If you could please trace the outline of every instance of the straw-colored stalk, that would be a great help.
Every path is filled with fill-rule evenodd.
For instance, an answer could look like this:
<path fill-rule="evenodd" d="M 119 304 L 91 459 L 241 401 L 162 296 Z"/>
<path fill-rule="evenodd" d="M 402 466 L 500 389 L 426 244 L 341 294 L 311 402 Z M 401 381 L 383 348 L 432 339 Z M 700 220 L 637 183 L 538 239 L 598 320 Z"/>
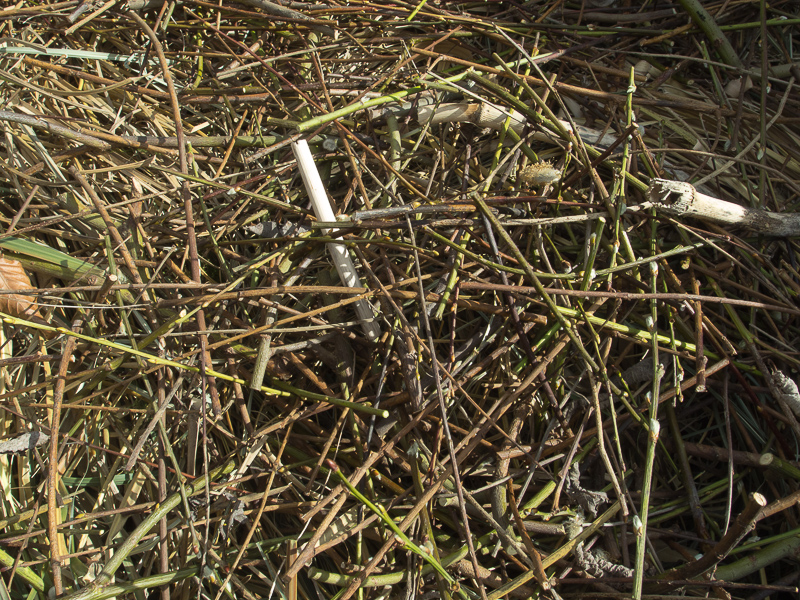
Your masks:
<path fill-rule="evenodd" d="M 312 155 L 305 140 L 299 140 L 291 144 L 296 157 L 300 173 L 312 203 L 313 210 L 318 220 L 324 222 L 333 222 L 337 220 L 332 208 Z M 347 287 L 363 287 L 346 246 L 340 243 L 328 243 L 327 247 L 343 285 Z M 372 341 L 377 341 L 381 334 L 380 329 L 375 319 L 373 306 L 366 300 L 362 299 L 353 304 L 365 336 Z M 330 229 L 322 229 L 325 235 L 329 234 Z"/>

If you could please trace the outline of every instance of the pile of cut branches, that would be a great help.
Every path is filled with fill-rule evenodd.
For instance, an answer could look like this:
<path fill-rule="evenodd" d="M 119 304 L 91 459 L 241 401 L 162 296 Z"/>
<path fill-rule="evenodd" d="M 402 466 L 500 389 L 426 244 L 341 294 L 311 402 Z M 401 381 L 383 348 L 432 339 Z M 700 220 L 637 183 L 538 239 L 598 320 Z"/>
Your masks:
<path fill-rule="evenodd" d="M 0 10 L 0 187 L 0 313 L 0 477 L 2 596 L 214 598 L 665 598 L 683 594 L 756 599 L 796 592 L 800 575 L 798 329 L 800 283 L 795 224 L 800 185 L 800 72 L 793 58 L 800 19 L 797 4 L 662 2 L 640 8 L 617 2 L 329 2 L 162 0 L 21 2 Z"/>

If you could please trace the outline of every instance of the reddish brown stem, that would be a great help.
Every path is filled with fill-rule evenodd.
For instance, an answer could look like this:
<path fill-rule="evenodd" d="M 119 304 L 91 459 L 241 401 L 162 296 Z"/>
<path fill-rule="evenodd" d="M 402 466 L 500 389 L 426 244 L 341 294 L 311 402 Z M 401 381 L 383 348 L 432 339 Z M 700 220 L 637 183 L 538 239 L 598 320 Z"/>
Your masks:
<path fill-rule="evenodd" d="M 56 598 L 64 593 L 61 575 L 61 557 L 58 528 L 60 520 L 58 501 L 58 434 L 61 416 L 61 405 L 63 401 L 68 367 L 78 339 L 71 336 L 66 340 L 54 388 L 48 470 L 48 535 L 50 546 L 50 562 Z"/>

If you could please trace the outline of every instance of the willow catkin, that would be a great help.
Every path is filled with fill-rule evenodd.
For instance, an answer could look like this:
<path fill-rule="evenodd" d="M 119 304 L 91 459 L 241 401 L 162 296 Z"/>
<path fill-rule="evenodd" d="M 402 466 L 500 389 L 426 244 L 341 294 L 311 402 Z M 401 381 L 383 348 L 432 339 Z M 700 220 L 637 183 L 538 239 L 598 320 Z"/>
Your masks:
<path fill-rule="evenodd" d="M 521 187 L 529 187 L 545 185 L 554 183 L 560 179 L 561 173 L 559 169 L 554 168 L 550 162 L 539 162 L 525 167 L 518 173 L 518 182 Z"/>

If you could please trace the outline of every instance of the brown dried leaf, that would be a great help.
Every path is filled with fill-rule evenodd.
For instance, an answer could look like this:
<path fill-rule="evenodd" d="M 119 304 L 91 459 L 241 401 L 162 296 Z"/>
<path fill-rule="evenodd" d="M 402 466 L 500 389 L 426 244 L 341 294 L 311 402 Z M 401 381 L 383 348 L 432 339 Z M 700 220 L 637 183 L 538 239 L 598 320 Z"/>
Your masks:
<path fill-rule="evenodd" d="M 0 298 L 0 311 L 13 316 L 42 323 L 46 323 L 40 314 L 34 297 L 22 294 L 15 294 L 1 293 Z M 34 287 L 19 261 L 0 257 L 0 288 L 3 292 L 28 289 Z"/>

